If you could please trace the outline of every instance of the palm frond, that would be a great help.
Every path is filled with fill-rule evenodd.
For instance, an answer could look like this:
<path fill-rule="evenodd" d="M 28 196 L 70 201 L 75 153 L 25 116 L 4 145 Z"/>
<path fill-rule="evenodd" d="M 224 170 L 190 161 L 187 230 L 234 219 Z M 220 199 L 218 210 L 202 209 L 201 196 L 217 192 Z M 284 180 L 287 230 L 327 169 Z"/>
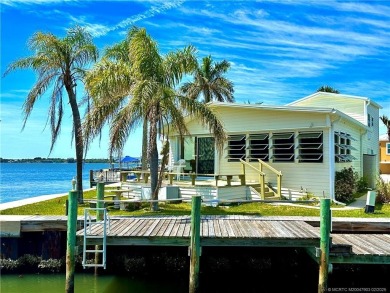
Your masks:
<path fill-rule="evenodd" d="M 213 133 L 215 140 L 218 152 L 222 154 L 224 143 L 226 140 L 226 133 L 224 127 L 216 113 L 206 104 L 200 102 L 196 100 L 190 99 L 184 96 L 178 96 L 178 99 L 182 108 L 186 109 L 190 116 L 197 119 L 204 126 L 208 127 L 211 133 Z"/>
<path fill-rule="evenodd" d="M 119 151 L 122 150 L 131 132 L 135 130 L 139 126 L 140 126 L 143 121 L 143 116 L 139 115 L 139 112 L 137 108 L 137 103 L 131 104 L 125 107 L 120 111 L 118 113 L 115 118 L 112 122 L 110 129 L 110 146 L 109 153 L 110 155 Z"/>
<path fill-rule="evenodd" d="M 58 78 L 55 84 L 51 99 L 51 101 L 49 109 L 49 114 L 51 130 L 51 138 L 52 136 L 50 151 L 49 149 L 49 154 L 51 153 L 53 149 L 58 137 L 60 133 L 61 126 L 63 115 L 63 107 L 62 86 L 62 82 L 61 78 Z"/>
<path fill-rule="evenodd" d="M 35 103 L 37 100 L 39 98 L 44 94 L 54 78 L 55 78 L 56 74 L 54 73 L 55 74 L 50 74 L 43 76 L 41 76 L 39 80 L 38 80 L 30 91 L 25 101 L 24 102 L 22 107 L 24 115 L 22 130 L 24 129 L 27 121 L 34 107 Z"/>

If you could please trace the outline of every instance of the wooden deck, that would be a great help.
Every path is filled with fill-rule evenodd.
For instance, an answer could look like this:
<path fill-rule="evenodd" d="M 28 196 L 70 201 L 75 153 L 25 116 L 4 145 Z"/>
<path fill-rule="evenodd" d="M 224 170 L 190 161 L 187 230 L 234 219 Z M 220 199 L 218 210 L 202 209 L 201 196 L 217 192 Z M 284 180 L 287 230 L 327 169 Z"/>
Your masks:
<path fill-rule="evenodd" d="M 297 247 L 306 248 L 309 254 L 317 261 L 316 248 L 320 245 L 319 228 L 315 227 L 296 217 L 285 217 L 233 216 L 201 216 L 201 246 L 277 247 Z M 112 218 L 110 222 L 110 230 L 107 236 L 107 245 L 174 246 L 190 246 L 190 216 L 152 216 L 145 217 Z M 332 242 L 330 254 L 330 263 L 369 264 L 390 264 L 390 234 L 339 234 L 333 233 L 331 236 Z M 97 225 L 92 228 L 92 235 L 102 236 L 102 226 Z M 88 239 L 88 244 L 93 245 L 102 243 L 100 239 Z M 83 229 L 77 232 L 79 244 L 82 244 Z"/>
<path fill-rule="evenodd" d="M 336 253 L 331 253 L 329 258 L 331 263 L 339 263 L 362 264 L 372 263 L 381 264 L 390 264 L 390 234 L 332 234 L 332 244 L 338 246 L 336 245 L 350 246 L 351 252 L 349 253 L 342 252 Z"/>
<path fill-rule="evenodd" d="M 281 221 L 265 220 L 261 217 L 239 216 L 203 216 L 201 219 L 201 246 L 259 246 L 298 247 L 309 247 L 318 245 L 319 241 L 319 233 L 315 230 L 317 229 L 302 221 Z M 110 230 L 107 236 L 107 245 L 155 245 L 188 246 L 190 239 L 190 216 L 183 216 L 175 217 L 167 216 L 165 217 L 135 217 L 111 219 L 110 224 Z M 102 234 L 102 227 L 97 225 L 92 230 L 92 234 L 97 236 Z M 99 244 L 99 240 L 89 239 L 89 244 Z M 83 236 L 83 229 L 77 232 L 77 236 Z"/>
<path fill-rule="evenodd" d="M 250 246 L 265 247 L 269 246 L 280 247 L 305 247 L 316 260 L 315 247 L 319 247 L 319 217 L 292 217 L 272 216 L 267 217 L 255 216 L 201 216 L 201 246 Z M 330 263 L 379 264 L 390 264 L 390 219 L 374 219 L 332 218 L 333 232 L 331 236 L 333 248 L 331 250 Z M 147 217 L 119 217 L 111 219 L 111 228 L 107 238 L 107 245 L 124 245 L 189 246 L 190 238 L 190 216 L 151 216 Z M 66 231 L 67 216 L 41 216 L 37 215 L 23 216 L 12 216 L 0 215 L 0 237 L 20 237 L 22 232 L 61 231 Z M 83 227 L 85 217 L 79 216 L 78 221 L 79 230 Z M 79 244 L 82 243 L 83 229 L 77 232 Z M 96 226 L 93 231 L 97 235 L 101 234 L 100 226 Z M 94 239 L 89 239 L 91 245 Z"/>

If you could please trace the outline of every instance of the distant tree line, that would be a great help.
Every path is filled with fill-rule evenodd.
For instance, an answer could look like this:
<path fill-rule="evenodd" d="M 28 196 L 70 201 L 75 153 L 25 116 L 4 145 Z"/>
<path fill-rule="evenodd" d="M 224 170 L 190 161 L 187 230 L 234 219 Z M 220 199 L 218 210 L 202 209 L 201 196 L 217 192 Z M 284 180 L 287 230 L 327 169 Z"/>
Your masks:
<path fill-rule="evenodd" d="M 32 159 L 30 158 L 14 159 L 0 158 L 0 163 L 76 163 L 76 159 L 72 158 L 48 158 L 36 157 Z M 93 159 L 84 159 L 83 162 L 86 163 L 109 163 L 109 159 L 101 158 L 95 158 Z"/>

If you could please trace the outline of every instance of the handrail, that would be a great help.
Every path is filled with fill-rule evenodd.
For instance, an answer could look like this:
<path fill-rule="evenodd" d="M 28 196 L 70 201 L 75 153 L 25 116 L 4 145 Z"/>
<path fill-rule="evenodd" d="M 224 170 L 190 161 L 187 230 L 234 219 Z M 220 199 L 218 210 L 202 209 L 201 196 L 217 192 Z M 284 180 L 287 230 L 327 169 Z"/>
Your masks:
<path fill-rule="evenodd" d="M 266 174 L 259 169 L 253 166 L 247 162 L 242 160 L 241 158 L 240 161 L 241 163 L 246 165 L 253 169 L 261 175 L 265 176 Z"/>
<path fill-rule="evenodd" d="M 260 159 L 258 159 L 259 162 L 261 166 L 263 165 L 268 168 L 268 169 L 274 173 L 279 176 L 279 175 L 282 176 L 282 172 L 277 170 L 271 166 L 267 163 L 263 161 Z"/>
<path fill-rule="evenodd" d="M 260 159 L 258 159 L 260 168 L 260 171 L 262 171 L 263 166 L 267 167 L 269 170 L 277 175 L 277 196 L 280 197 L 281 197 L 281 193 L 282 177 L 282 172 L 277 170 L 271 166 L 267 163 L 263 161 Z"/>
<path fill-rule="evenodd" d="M 259 174 L 259 180 L 261 192 L 261 199 L 264 200 L 265 196 L 265 180 L 264 178 L 266 174 L 259 169 L 258 169 L 245 161 L 241 159 L 240 160 L 241 164 L 242 162 L 244 178 L 245 178 L 245 167 L 246 165 L 253 169 L 254 170 Z"/>

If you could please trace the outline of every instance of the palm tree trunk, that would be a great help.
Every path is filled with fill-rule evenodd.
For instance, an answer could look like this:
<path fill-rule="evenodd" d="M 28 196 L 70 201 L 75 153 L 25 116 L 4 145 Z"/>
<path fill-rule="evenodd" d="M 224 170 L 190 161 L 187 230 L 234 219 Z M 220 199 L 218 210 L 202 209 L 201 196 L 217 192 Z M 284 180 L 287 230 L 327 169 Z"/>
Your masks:
<path fill-rule="evenodd" d="M 158 161 L 157 138 L 157 110 L 155 105 L 151 110 L 150 114 L 150 132 L 149 137 L 148 152 L 150 160 L 150 166 L 151 188 L 152 200 L 158 200 Z M 151 211 L 158 211 L 158 202 L 151 202 Z"/>
<path fill-rule="evenodd" d="M 148 122 L 146 118 L 145 118 L 143 122 L 143 134 L 142 141 L 142 151 L 141 166 L 142 170 L 147 170 L 147 166 L 148 158 L 147 154 L 148 140 Z"/>
<path fill-rule="evenodd" d="M 78 106 L 77 104 L 76 95 L 72 87 L 65 86 L 68 92 L 69 102 L 72 110 L 74 129 L 76 157 L 76 173 L 78 197 L 78 202 L 83 204 L 83 195 L 82 174 L 83 152 L 83 136 L 82 131 L 81 120 Z"/>

